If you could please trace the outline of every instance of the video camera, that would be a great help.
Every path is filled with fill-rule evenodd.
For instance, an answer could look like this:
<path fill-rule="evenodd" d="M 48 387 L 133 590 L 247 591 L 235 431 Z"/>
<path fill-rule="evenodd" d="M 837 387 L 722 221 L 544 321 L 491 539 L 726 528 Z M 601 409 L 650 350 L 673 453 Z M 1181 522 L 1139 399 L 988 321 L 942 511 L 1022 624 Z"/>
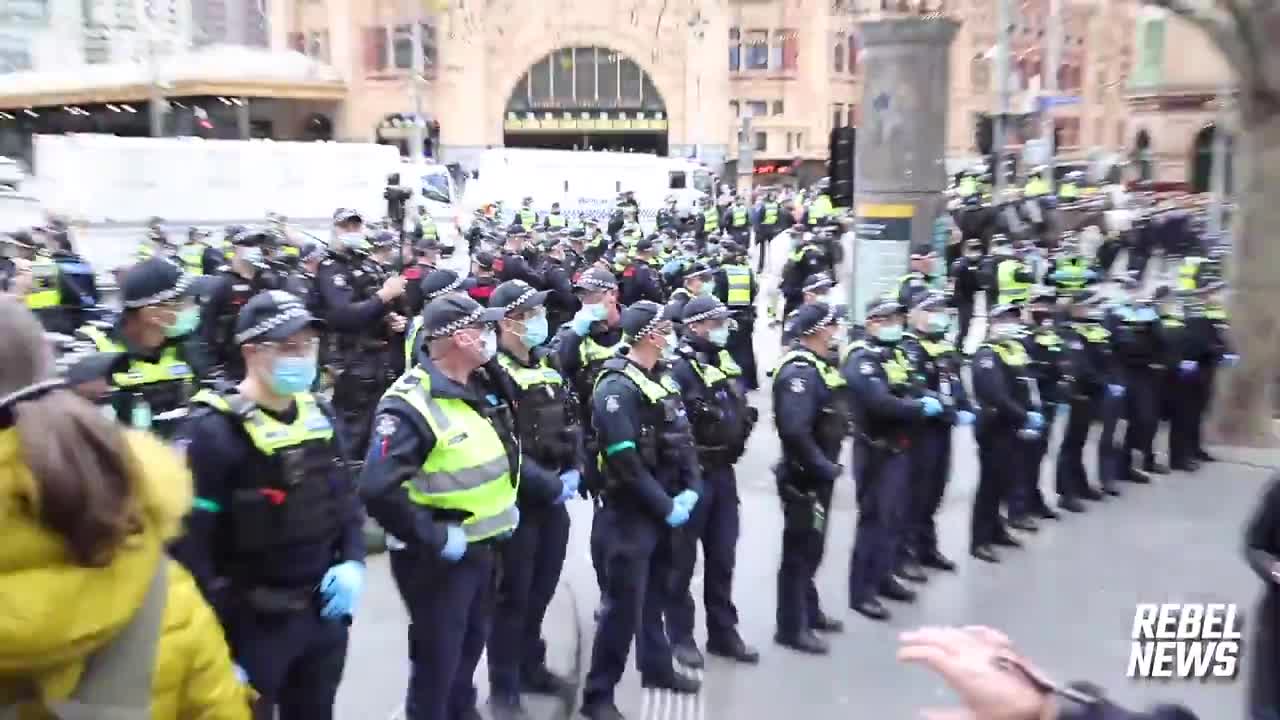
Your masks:
<path fill-rule="evenodd" d="M 387 210 L 386 215 L 394 225 L 394 231 L 402 234 L 405 220 L 406 203 L 412 196 L 412 189 L 400 184 L 401 178 L 399 173 L 392 173 L 387 176 L 387 185 L 384 191 L 384 199 L 387 203 Z"/>

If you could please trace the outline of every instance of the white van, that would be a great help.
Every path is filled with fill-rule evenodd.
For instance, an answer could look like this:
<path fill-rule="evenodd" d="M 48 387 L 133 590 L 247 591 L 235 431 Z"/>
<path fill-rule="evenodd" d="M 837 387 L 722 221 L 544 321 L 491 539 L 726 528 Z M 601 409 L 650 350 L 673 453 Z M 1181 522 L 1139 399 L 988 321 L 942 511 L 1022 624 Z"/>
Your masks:
<path fill-rule="evenodd" d="M 418 217 L 418 213 L 424 210 L 432 217 L 437 228 L 438 236 L 446 254 L 451 254 L 457 246 L 466 225 L 466 219 L 461 203 L 461 197 L 451 174 L 445 165 L 434 164 L 417 166 L 406 162 L 401 169 L 401 183 L 413 190 L 413 196 L 407 204 L 409 218 Z"/>

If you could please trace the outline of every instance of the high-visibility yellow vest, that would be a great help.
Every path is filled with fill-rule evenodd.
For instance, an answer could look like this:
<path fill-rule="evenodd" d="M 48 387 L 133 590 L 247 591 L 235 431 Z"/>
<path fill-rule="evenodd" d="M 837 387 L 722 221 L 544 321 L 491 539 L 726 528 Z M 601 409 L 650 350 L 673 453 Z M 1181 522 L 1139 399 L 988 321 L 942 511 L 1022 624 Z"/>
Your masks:
<path fill-rule="evenodd" d="M 536 213 L 529 208 L 522 208 L 519 213 L 520 224 L 527 229 L 533 229 L 536 222 Z"/>
<path fill-rule="evenodd" d="M 779 219 L 779 204 L 771 202 L 764 204 L 762 225 L 774 225 L 778 223 Z"/>
<path fill-rule="evenodd" d="M 1200 264 L 1204 262 L 1206 258 L 1195 256 L 1184 257 L 1178 271 L 1178 287 L 1182 290 L 1197 290 L 1198 281 L 1197 281 Z"/>
<path fill-rule="evenodd" d="M 1034 177 L 1025 184 L 1023 193 L 1025 197 L 1037 197 L 1045 195 L 1049 192 L 1049 183 L 1045 180 L 1039 177 Z"/>
<path fill-rule="evenodd" d="M 815 224 L 831 215 L 834 209 L 830 198 L 825 192 L 813 200 L 808 209 L 807 216 L 807 223 L 811 225 Z"/>
<path fill-rule="evenodd" d="M 734 207 L 732 215 L 732 223 L 733 227 L 737 228 L 746 227 L 749 223 L 749 215 L 746 209 L 742 207 Z"/>
<path fill-rule="evenodd" d="M 417 347 L 418 337 L 421 330 L 424 325 L 424 321 L 421 315 L 417 315 L 413 320 L 406 333 L 404 346 L 405 362 L 405 369 L 412 368 L 415 364 L 415 352 Z"/>
<path fill-rule="evenodd" d="M 703 229 L 705 233 L 709 234 L 719 230 L 719 214 L 715 208 L 708 208 L 704 213 L 704 224 Z"/>
<path fill-rule="evenodd" d="M 560 228 L 565 227 L 566 221 L 563 215 L 552 212 L 547 217 L 547 225 L 551 228 Z"/>
<path fill-rule="evenodd" d="M 61 306 L 61 294 L 59 281 L 60 269 L 55 261 L 47 257 L 42 257 L 31 264 L 32 285 L 26 296 L 26 305 L 33 310 L 37 310 L 55 308 Z"/>
<path fill-rule="evenodd" d="M 825 386 L 832 390 L 836 390 L 845 387 L 847 383 L 839 370 L 830 363 L 816 355 L 807 349 L 792 349 L 781 358 L 774 373 L 775 377 L 783 367 L 792 362 L 799 362 L 811 365 L 819 372 Z"/>
<path fill-rule="evenodd" d="M 1090 343 L 1097 344 L 1104 344 L 1110 341 L 1111 333 L 1101 323 L 1091 322 L 1077 322 L 1070 325 L 1083 339 Z"/>
<path fill-rule="evenodd" d="M 438 236 L 438 230 L 434 219 L 429 215 L 423 216 L 421 225 L 422 235 L 424 239 L 436 239 Z"/>
<path fill-rule="evenodd" d="M 275 455 L 279 451 L 309 442 L 331 442 L 334 436 L 334 430 L 331 422 L 321 409 L 315 397 L 308 392 L 294 394 L 297 410 L 296 417 L 292 423 L 284 423 L 256 407 L 244 417 L 243 426 L 255 448 L 268 457 Z M 192 397 L 191 402 L 208 406 L 227 414 L 236 413 L 225 397 L 208 390 L 203 390 Z"/>
<path fill-rule="evenodd" d="M 718 367 L 725 375 L 731 378 L 742 376 L 742 370 L 739 364 L 733 358 L 728 350 L 721 350 L 718 354 Z"/>
<path fill-rule="evenodd" d="M 153 362 L 137 358 L 132 358 L 129 366 L 125 371 L 114 373 L 111 378 L 112 386 L 119 389 L 132 389 L 159 383 L 190 380 L 194 378 L 194 373 L 191 367 L 179 357 L 178 346 L 170 345 L 164 349 L 159 358 Z M 119 353 L 127 352 L 125 345 L 112 339 L 96 327 L 89 325 L 80 328 L 79 332 L 93 342 L 98 352 Z"/>
<path fill-rule="evenodd" d="M 1060 185 L 1058 192 L 1059 198 L 1065 200 L 1077 200 L 1080 196 L 1080 188 L 1073 182 L 1065 182 Z"/>
<path fill-rule="evenodd" d="M 1069 289 L 1082 289 L 1087 284 L 1086 275 L 1088 268 L 1086 260 L 1082 257 L 1074 257 L 1066 258 L 1056 266 L 1055 273 L 1059 276 L 1054 280 L 1057 286 Z"/>
<path fill-rule="evenodd" d="M 470 515 L 461 525 L 469 542 L 479 542 L 513 530 L 519 521 L 516 503 L 517 492 L 505 448 L 493 424 L 463 400 L 436 397 L 431 394 L 429 374 L 420 366 L 405 373 L 386 393 L 383 397 L 398 397 L 420 415 L 435 437 L 434 447 L 425 459 L 417 476 L 404 484 L 411 502 L 436 509 L 456 511 Z"/>
<path fill-rule="evenodd" d="M 179 259 L 186 273 L 190 275 L 199 276 L 204 274 L 203 268 L 204 246 L 198 244 L 190 243 L 182 246 L 179 250 Z"/>
<path fill-rule="evenodd" d="M 1016 340 L 1008 340 L 997 344 L 985 343 L 979 347 L 991 348 L 1008 367 L 1021 367 L 1030 364 L 1030 357 L 1022 343 Z"/>
<path fill-rule="evenodd" d="M 975 179 L 971 177 L 963 177 L 960 181 L 957 188 L 960 196 L 963 197 L 970 197 L 978 193 L 978 185 Z"/>
<path fill-rule="evenodd" d="M 1016 279 L 1017 273 L 1025 269 L 1021 261 L 1014 259 L 1005 259 L 998 265 L 997 272 L 998 304 L 1010 304 L 1027 302 L 1030 294 L 1031 283 Z"/>
<path fill-rule="evenodd" d="M 724 265 L 723 269 L 726 275 L 727 285 L 726 305 L 733 307 L 743 307 L 751 305 L 752 297 L 752 273 L 749 267 L 741 265 Z"/>

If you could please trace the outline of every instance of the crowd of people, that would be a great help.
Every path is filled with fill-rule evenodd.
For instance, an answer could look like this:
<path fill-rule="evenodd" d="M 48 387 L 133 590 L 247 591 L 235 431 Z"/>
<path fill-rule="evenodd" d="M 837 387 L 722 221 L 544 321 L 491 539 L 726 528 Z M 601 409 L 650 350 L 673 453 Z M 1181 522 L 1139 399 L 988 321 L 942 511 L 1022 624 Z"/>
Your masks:
<path fill-rule="evenodd" d="M 740 524 L 736 467 L 761 421 L 752 393 L 769 384 L 780 452 L 773 467 L 783 517 L 774 642 L 795 652 L 824 655 L 843 620 L 824 610 L 813 578 L 823 559 L 832 497 L 850 445 L 858 511 L 847 606 L 872 621 L 888 619 L 890 602 L 911 602 L 931 571 L 957 569 L 940 550 L 934 519 L 949 481 L 954 429 L 971 425 L 981 453 L 969 551 L 991 563 L 1039 523 L 1120 493 L 1122 484 L 1212 461 L 1198 435 L 1217 367 L 1232 364 L 1217 256 L 1207 248 L 1180 258 L 1176 287 L 1154 287 L 1113 269 L 1103 253 L 1086 254 L 1072 233 L 979 227 L 961 220 L 951 263 L 920 247 L 896 290 L 852 314 L 832 296 L 848 227 L 820 187 L 806 206 L 786 205 L 776 196 L 705 203 L 692 214 L 664 206 L 650 232 L 641 228 L 634 199 L 624 193 L 612 218 L 589 224 L 524 205 L 472 223 L 467 275 L 441 266 L 442 243 L 427 218 L 408 233 L 339 208 L 328 241 L 293 242 L 276 228 L 228 228 L 221 240 L 196 232 L 177 242 L 155 228 L 140 260 L 120 273 L 118 308 L 106 307 L 62 226 L 11 237 L 0 288 L 21 299 L 60 344 L 57 364 L 48 356 L 34 317 L 5 299 L 0 446 L 19 536 L 10 543 L 49 590 L 22 617 L 41 644 L 19 648 L 22 659 L 53 646 L 24 692 L 9 695 L 9 670 L 0 651 L 0 703 L 138 707 L 158 687 L 174 717 L 246 717 L 251 697 L 257 717 L 330 718 L 365 580 L 365 517 L 383 529 L 393 577 L 408 613 L 409 720 L 478 718 L 474 670 L 487 650 L 491 716 L 525 718 L 522 693 L 562 695 L 577 685 L 548 669 L 541 627 L 565 561 L 572 498 L 594 505 L 590 552 L 602 596 L 580 710 L 593 720 L 622 718 L 613 697 L 634 643 L 643 686 L 695 694 L 705 652 L 750 666 L 761 654 L 740 635 L 732 591 Z M 1073 697 L 1086 711 L 1057 717 L 1132 718 L 1087 689 L 1059 690 L 1018 658 L 1000 634 L 975 628 L 904 635 L 902 659 L 931 665 L 954 684 L 980 718 L 1042 718 L 1050 696 Z M 764 258 L 778 235 L 790 246 L 778 275 L 784 348 L 775 367 L 758 370 L 755 345 Z M 1055 419 L 1066 427 L 1054 466 L 1058 502 L 1042 497 L 1039 479 Z M 120 598 L 105 612 L 70 618 L 76 595 L 101 585 Z M 701 549 L 706 642 L 695 639 L 694 574 Z M 978 689 L 956 664 L 962 654 L 999 678 Z M 1093 425 L 1101 425 L 1094 487 L 1082 453 Z M 1168 466 L 1155 453 L 1156 426 L 1170 421 Z M 972 353 L 964 352 L 981 306 L 988 330 Z M 121 656 L 133 670 L 124 680 L 107 671 Z M 183 465 L 155 437 L 186 455 Z"/>

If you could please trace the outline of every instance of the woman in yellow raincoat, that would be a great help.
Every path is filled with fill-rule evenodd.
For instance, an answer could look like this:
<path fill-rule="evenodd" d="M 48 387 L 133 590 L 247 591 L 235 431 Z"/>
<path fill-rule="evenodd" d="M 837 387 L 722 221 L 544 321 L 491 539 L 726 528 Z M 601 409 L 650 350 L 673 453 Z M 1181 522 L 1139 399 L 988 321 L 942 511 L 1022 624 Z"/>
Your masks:
<path fill-rule="evenodd" d="M 0 508 L 0 718 L 26 720 L 119 717 L 140 720 L 249 720 L 251 691 L 239 681 L 218 622 L 187 572 L 165 555 L 165 543 L 177 534 L 191 503 L 191 479 L 180 457 L 151 436 L 129 432 L 53 380 L 54 363 L 37 319 L 12 297 L 0 297 Z"/>

